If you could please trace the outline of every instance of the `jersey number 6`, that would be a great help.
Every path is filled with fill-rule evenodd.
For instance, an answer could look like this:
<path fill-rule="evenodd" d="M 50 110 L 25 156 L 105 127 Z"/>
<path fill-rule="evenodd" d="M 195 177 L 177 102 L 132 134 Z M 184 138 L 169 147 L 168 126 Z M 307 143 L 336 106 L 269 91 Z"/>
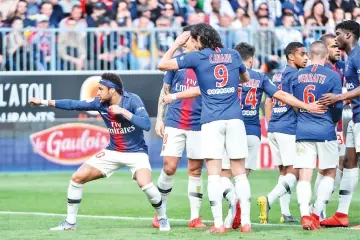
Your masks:
<path fill-rule="evenodd" d="M 314 85 L 309 85 L 305 87 L 303 94 L 303 99 L 306 104 L 308 104 L 314 102 L 315 102 L 315 95 L 311 92 L 309 91 L 311 90 L 315 90 L 316 86 Z"/>
<path fill-rule="evenodd" d="M 219 88 L 226 86 L 228 82 L 228 70 L 226 66 L 224 65 L 217 65 L 214 69 L 214 75 L 217 80 L 221 80 L 221 82 L 216 82 L 216 87 Z"/>

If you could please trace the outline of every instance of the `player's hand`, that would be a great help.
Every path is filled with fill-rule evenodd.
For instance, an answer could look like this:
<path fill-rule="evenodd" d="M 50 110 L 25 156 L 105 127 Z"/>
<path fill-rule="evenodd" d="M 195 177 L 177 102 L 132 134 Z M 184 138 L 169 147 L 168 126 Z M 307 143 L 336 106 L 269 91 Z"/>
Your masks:
<path fill-rule="evenodd" d="M 188 40 L 190 36 L 190 31 L 185 31 L 177 37 L 174 43 L 177 47 L 180 47 L 184 45 Z"/>
<path fill-rule="evenodd" d="M 312 113 L 319 114 L 324 114 L 328 109 L 328 107 L 324 105 L 319 104 L 317 100 L 316 102 L 315 102 L 308 104 L 308 108 L 306 110 Z"/>
<path fill-rule="evenodd" d="M 125 110 L 118 105 L 111 105 L 109 108 L 110 112 L 113 114 L 118 115 L 118 114 L 122 115 L 124 111 Z"/>
<path fill-rule="evenodd" d="M 169 95 L 164 96 L 163 101 L 164 102 L 167 104 L 171 104 L 173 101 L 171 94 L 167 94 Z"/>
<path fill-rule="evenodd" d="M 335 104 L 338 100 L 337 99 L 337 95 L 332 93 L 326 93 L 328 94 L 324 94 L 319 100 L 319 104 L 328 106 L 331 105 Z"/>
<path fill-rule="evenodd" d="M 164 128 L 165 130 L 164 122 L 161 120 L 157 120 L 156 123 L 155 129 L 156 133 L 159 137 L 163 138 L 164 134 Z"/>
<path fill-rule="evenodd" d="M 29 98 L 31 99 L 27 102 L 31 105 L 34 106 L 40 106 L 41 104 L 41 100 L 37 98 Z"/>

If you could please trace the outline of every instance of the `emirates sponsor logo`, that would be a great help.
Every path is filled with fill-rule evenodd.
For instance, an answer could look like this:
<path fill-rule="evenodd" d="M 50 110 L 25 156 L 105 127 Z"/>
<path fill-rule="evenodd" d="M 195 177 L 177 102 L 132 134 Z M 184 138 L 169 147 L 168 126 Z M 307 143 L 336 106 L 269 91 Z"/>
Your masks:
<path fill-rule="evenodd" d="M 68 124 L 64 124 L 60 125 L 35 133 L 30 136 L 30 140 L 33 147 L 33 151 L 43 157 L 55 163 L 66 165 L 75 165 L 83 162 L 100 151 L 107 146 L 110 140 L 110 136 L 107 129 L 89 124 L 77 123 L 72 123 Z"/>

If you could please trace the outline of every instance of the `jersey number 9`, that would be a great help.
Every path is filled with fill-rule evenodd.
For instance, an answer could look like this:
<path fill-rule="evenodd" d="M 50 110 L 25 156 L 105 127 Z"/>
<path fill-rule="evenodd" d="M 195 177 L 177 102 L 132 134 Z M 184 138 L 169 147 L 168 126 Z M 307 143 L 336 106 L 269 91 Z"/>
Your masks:
<path fill-rule="evenodd" d="M 226 66 L 224 65 L 217 65 L 214 69 L 214 75 L 217 80 L 221 80 L 221 82 L 216 82 L 216 87 L 219 88 L 226 86 L 228 82 L 228 70 Z"/>

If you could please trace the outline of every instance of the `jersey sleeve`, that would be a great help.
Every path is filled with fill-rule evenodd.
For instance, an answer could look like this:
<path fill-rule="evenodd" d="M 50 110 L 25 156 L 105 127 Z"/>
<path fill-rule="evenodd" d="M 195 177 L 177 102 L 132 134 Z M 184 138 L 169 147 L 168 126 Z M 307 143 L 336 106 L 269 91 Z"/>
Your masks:
<path fill-rule="evenodd" d="M 199 64 L 200 58 L 199 53 L 197 52 L 193 52 L 189 53 L 177 56 L 176 58 L 178 65 L 179 69 L 190 68 L 194 68 Z"/>
<path fill-rule="evenodd" d="M 175 71 L 168 71 L 166 72 L 165 72 L 163 80 L 164 83 L 170 85 L 172 84 L 172 81 L 175 74 Z"/>
<path fill-rule="evenodd" d="M 246 68 L 245 64 L 244 64 L 240 55 L 236 50 L 235 54 L 237 62 L 238 62 L 239 72 L 241 74 L 245 73 L 247 71 Z"/>
<path fill-rule="evenodd" d="M 352 66 L 357 73 L 358 80 L 360 83 L 360 58 L 353 58 L 352 61 Z"/>
<path fill-rule="evenodd" d="M 134 114 L 130 120 L 133 124 L 140 128 L 144 130 L 149 131 L 151 127 L 151 124 L 148 112 L 147 112 L 143 103 L 139 96 L 135 95 L 132 96 L 132 102 L 130 111 Z"/>
<path fill-rule="evenodd" d="M 263 89 L 266 94 L 267 97 L 270 98 L 278 91 L 279 91 L 279 90 L 271 80 L 264 74 L 263 77 Z"/>
<path fill-rule="evenodd" d="M 336 123 L 341 120 L 342 116 L 343 103 L 344 102 L 340 101 L 336 103 L 332 109 L 331 107 L 331 114 L 333 122 Z M 334 86 L 332 90 L 331 89 L 331 93 L 337 94 L 341 94 L 342 92 L 342 88 L 341 84 L 340 77 L 338 74 L 334 74 L 333 80 L 334 82 Z"/>
<path fill-rule="evenodd" d="M 97 111 L 98 110 L 100 106 L 100 102 L 99 98 L 94 98 L 93 100 L 89 101 L 82 101 L 66 99 L 59 100 L 55 100 L 55 107 L 60 109 L 69 110 L 79 110 L 88 111 L 93 110 Z"/>

